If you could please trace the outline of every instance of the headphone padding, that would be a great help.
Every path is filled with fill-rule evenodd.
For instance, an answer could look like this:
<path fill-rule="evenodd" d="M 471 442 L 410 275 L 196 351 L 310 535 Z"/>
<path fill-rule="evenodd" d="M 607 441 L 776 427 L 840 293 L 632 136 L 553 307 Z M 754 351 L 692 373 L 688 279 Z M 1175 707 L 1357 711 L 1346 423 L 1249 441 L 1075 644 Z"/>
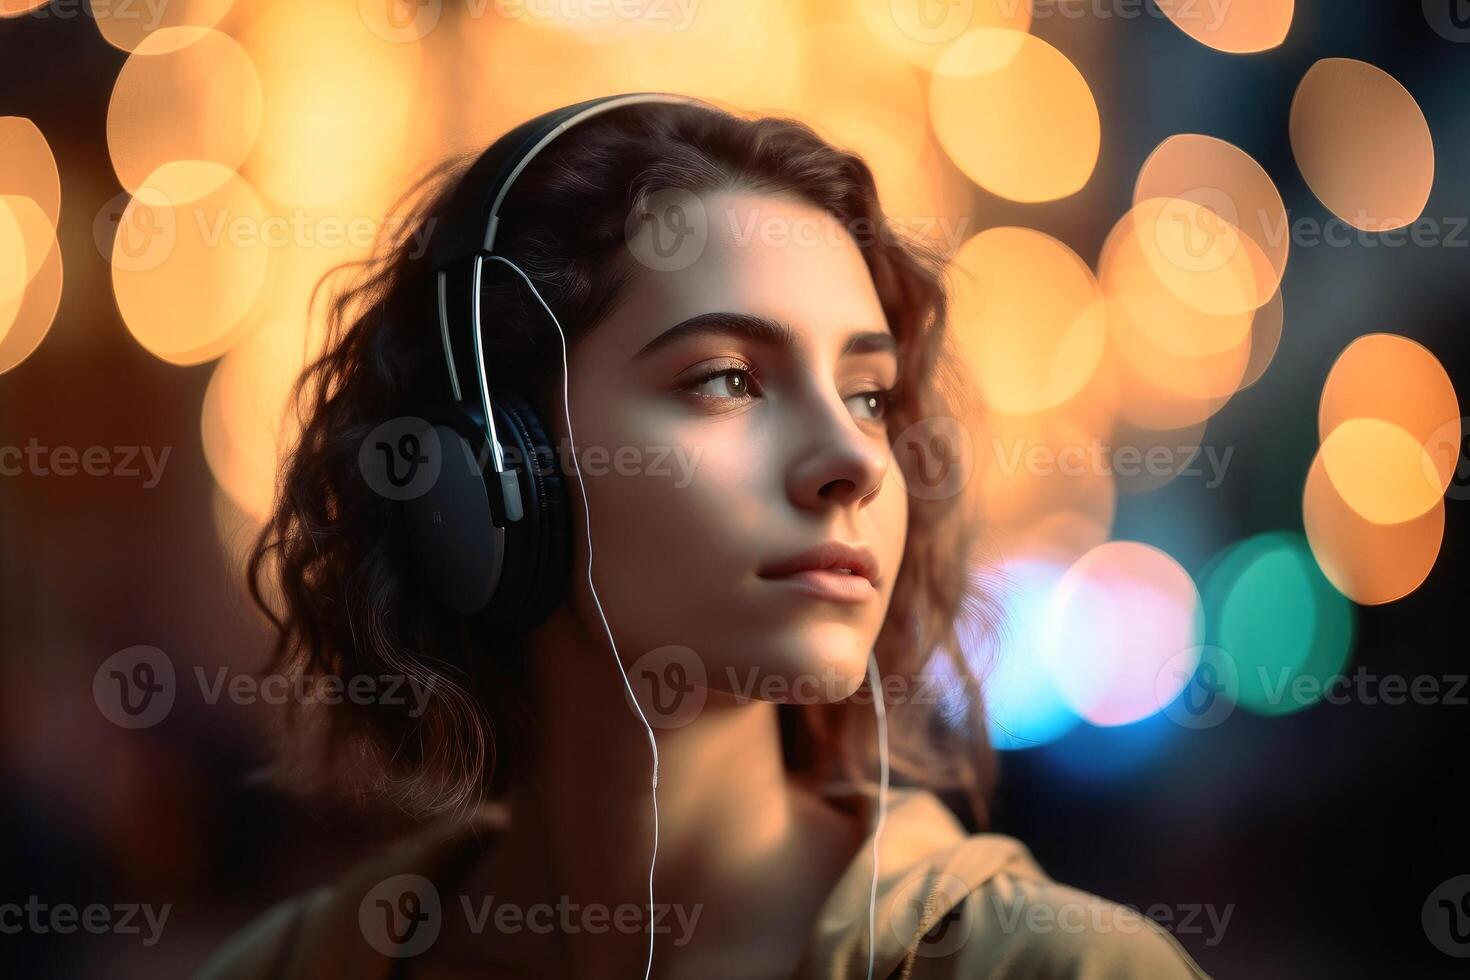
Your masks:
<path fill-rule="evenodd" d="M 505 563 L 499 586 L 482 616 L 483 626 L 494 633 L 519 632 L 543 622 L 564 596 L 569 570 L 570 515 L 564 478 L 554 448 L 544 426 L 533 408 L 515 392 L 503 391 L 492 399 L 500 440 L 516 465 L 525 513 L 522 520 L 508 524 Z"/>

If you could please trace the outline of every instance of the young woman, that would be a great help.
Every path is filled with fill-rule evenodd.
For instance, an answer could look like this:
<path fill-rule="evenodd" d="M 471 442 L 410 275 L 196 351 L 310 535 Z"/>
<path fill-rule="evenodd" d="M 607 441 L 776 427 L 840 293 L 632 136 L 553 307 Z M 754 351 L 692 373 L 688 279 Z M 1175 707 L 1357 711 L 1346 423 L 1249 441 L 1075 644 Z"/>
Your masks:
<path fill-rule="evenodd" d="M 943 259 L 885 221 L 869 167 L 792 119 L 747 119 L 690 99 L 635 97 L 603 107 L 545 144 L 513 179 L 486 236 L 487 206 L 506 175 L 483 161 L 423 185 L 413 232 L 387 244 L 332 306 L 330 346 L 302 377 L 304 432 L 287 462 L 275 512 L 251 559 L 251 590 L 278 628 L 275 671 L 410 680 L 426 699 L 346 699 L 292 730 L 297 757 L 366 794 L 430 816 L 421 832 L 334 884 L 275 907 L 216 954 L 206 977 L 936 978 L 997 976 L 1202 977 L 1169 933 L 1128 909 L 1052 882 L 1014 838 L 967 831 L 950 802 L 983 825 L 992 766 L 963 631 L 995 628 L 970 569 L 979 528 L 964 479 L 936 492 L 922 455 L 935 426 L 977 418 L 947 335 Z M 509 563 L 488 607 L 481 557 L 529 544 L 443 515 L 459 504 L 395 467 L 429 462 L 432 480 L 470 479 L 503 528 L 500 467 L 543 533 L 525 564 Z M 500 259 L 467 270 L 454 245 L 485 236 Z M 454 388 L 463 406 L 457 423 L 434 407 Z M 519 470 L 478 434 L 497 419 L 496 441 Z"/>

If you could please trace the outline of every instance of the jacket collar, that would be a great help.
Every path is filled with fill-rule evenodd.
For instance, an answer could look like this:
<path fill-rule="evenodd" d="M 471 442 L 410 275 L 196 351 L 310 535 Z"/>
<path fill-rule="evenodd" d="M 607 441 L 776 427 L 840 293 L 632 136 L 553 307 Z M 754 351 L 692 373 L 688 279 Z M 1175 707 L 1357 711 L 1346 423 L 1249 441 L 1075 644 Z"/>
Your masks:
<path fill-rule="evenodd" d="M 388 936 L 388 910 L 411 890 L 421 912 L 439 911 L 439 889 L 464 875 L 504 823 L 504 814 L 486 807 L 454 825 L 436 825 L 363 864 L 307 904 L 282 975 L 290 980 L 338 977 L 389 980 L 415 941 L 412 935 L 397 945 Z M 874 925 L 875 977 L 888 977 L 912 956 L 925 935 L 973 890 L 1001 871 L 1042 875 L 1029 852 L 1018 840 L 999 834 L 968 834 L 950 810 L 930 790 L 896 787 L 889 792 L 887 812 L 877 849 L 879 871 Z M 838 880 L 815 919 L 793 980 L 840 980 L 866 976 L 869 939 L 868 921 L 877 799 L 872 792 L 848 792 L 869 830 L 860 849 Z"/>
<path fill-rule="evenodd" d="M 973 891 L 1000 872 L 1009 871 L 1032 877 L 1043 875 L 1027 848 L 1014 838 L 998 834 L 969 834 L 946 805 L 930 791 L 916 788 L 896 788 L 889 791 L 887 814 L 877 845 L 878 869 L 873 935 L 875 977 L 888 977 L 913 955 L 926 934 Z M 858 801 L 871 831 L 821 908 L 793 980 L 835 980 L 867 976 L 869 937 L 869 907 L 873 881 L 873 842 L 877 804 L 875 793 L 861 794 Z"/>

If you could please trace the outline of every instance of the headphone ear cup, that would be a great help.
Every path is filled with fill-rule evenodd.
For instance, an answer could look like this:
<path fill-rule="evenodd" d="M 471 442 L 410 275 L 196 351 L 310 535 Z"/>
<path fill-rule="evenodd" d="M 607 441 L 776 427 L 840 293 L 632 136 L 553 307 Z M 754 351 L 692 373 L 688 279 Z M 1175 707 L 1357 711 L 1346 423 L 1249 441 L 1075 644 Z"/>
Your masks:
<path fill-rule="evenodd" d="M 515 473 L 524 511 L 519 521 L 506 521 L 497 480 L 486 478 L 493 457 L 480 413 L 465 403 L 442 403 L 426 413 L 426 428 L 434 431 L 440 463 L 439 473 L 426 493 L 404 501 L 404 515 L 418 572 L 447 607 L 469 618 L 472 630 L 483 639 L 502 639 L 543 622 L 564 596 L 569 575 L 570 514 L 565 483 L 554 448 L 535 410 L 520 396 L 508 392 L 492 399 L 496 430 L 504 450 L 506 468 Z"/>
<path fill-rule="evenodd" d="M 491 455 L 482 422 L 456 403 L 448 402 L 433 406 L 425 414 L 425 426 L 419 442 L 434 456 L 438 471 L 425 493 L 401 501 L 416 572 L 438 598 L 453 611 L 472 617 L 482 612 L 497 591 L 504 570 L 507 536 L 495 514 L 483 470 Z"/>
<path fill-rule="evenodd" d="M 542 422 L 530 404 L 513 392 L 503 392 L 492 399 L 500 440 L 507 453 L 507 466 L 514 464 L 520 485 L 524 514 L 521 520 L 507 524 L 504 568 L 497 588 L 481 619 L 483 627 L 500 635 L 526 630 L 546 620 L 565 595 L 570 563 L 570 513 L 564 476 L 555 449 Z"/>

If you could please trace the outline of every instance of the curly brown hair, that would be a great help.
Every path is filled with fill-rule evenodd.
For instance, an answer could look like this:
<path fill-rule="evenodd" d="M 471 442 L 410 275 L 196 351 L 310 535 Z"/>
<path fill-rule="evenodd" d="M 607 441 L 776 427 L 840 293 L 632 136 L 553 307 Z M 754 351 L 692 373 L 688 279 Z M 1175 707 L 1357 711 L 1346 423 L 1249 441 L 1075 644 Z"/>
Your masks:
<path fill-rule="evenodd" d="M 482 216 L 454 213 L 450 201 L 471 160 L 449 161 L 417 181 L 398 203 L 409 219 L 381 238 L 371 257 L 341 269 L 353 277 L 329 302 L 325 350 L 299 376 L 292 394 L 301 434 L 285 457 L 272 513 L 248 556 L 248 588 L 276 631 L 269 672 L 408 678 L 434 692 L 418 718 L 408 705 L 346 701 L 312 710 L 293 705 L 286 714 L 280 763 L 297 784 L 344 786 L 419 814 L 453 810 L 496 795 L 533 753 L 536 721 L 527 714 L 527 672 L 514 637 L 489 657 L 477 649 L 464 620 L 442 607 L 415 574 L 400 508 L 370 487 L 358 470 L 359 447 L 376 426 L 444 399 L 447 380 L 435 322 L 434 276 L 422 243 L 444 223 L 482 220 Z M 945 416 L 969 425 L 980 409 L 947 327 L 946 254 L 898 230 L 881 209 L 872 171 L 858 155 L 832 146 L 801 120 L 774 117 L 746 118 L 709 104 L 634 104 L 605 112 L 560 136 L 521 177 L 503 207 L 498 251 L 514 256 L 560 319 L 571 343 L 607 316 L 634 271 L 626 252 L 625 222 L 660 191 L 710 192 L 724 189 L 793 194 L 825 210 L 856 234 L 901 356 L 898 396 L 888 418 L 890 440 L 918 421 Z M 884 677 L 944 676 L 948 686 L 942 706 L 913 699 L 891 710 L 891 763 L 896 780 L 964 793 L 976 823 L 984 826 L 994 770 L 974 666 L 964 648 L 993 633 L 999 621 L 987 589 L 977 587 L 979 520 L 972 479 L 960 493 L 937 500 L 912 495 L 903 561 L 876 651 Z M 872 711 L 864 699 L 779 708 L 786 765 L 821 782 L 864 783 L 873 766 Z M 486 352 L 492 390 L 514 389 L 542 412 L 561 355 L 543 315 L 507 277 L 483 284 L 483 308 L 497 311 Z"/>

